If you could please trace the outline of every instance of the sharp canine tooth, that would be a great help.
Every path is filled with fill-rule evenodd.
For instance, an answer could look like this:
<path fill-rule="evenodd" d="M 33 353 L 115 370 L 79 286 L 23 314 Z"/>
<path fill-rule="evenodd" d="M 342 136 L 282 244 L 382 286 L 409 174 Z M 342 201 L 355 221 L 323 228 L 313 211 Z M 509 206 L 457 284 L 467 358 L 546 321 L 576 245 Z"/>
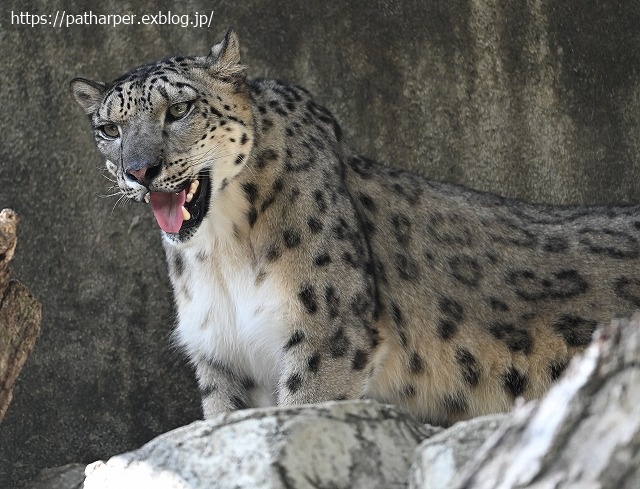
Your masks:
<path fill-rule="evenodd" d="M 191 216 L 187 209 L 183 206 L 181 207 L 183 218 L 183 220 L 187 221 L 190 220 Z"/>
<path fill-rule="evenodd" d="M 150 203 L 150 197 L 148 192 L 146 195 L 145 193 L 144 200 L 146 203 Z"/>
<path fill-rule="evenodd" d="M 193 180 L 190 184 L 187 195 L 186 196 L 186 203 L 191 202 L 198 188 L 199 184 L 198 180 Z"/>

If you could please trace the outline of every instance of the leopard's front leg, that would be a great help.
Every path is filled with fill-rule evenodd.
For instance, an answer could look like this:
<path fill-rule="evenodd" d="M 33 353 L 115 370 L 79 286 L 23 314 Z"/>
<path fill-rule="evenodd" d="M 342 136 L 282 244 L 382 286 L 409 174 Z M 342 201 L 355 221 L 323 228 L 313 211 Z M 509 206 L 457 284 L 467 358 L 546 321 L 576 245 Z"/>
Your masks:
<path fill-rule="evenodd" d="M 308 219 L 314 230 L 325 229 L 331 233 L 327 236 L 313 230 L 295 246 L 286 247 L 281 258 L 272 265 L 273 272 L 280 276 L 286 298 L 288 336 L 281 354 L 280 374 L 277 389 L 277 404 L 284 405 L 311 403 L 342 399 L 359 399 L 367 394 L 381 345 L 380 318 L 383 312 L 374 267 L 374 259 L 370 254 L 360 220 L 345 192 L 334 195 L 336 202 L 334 212 Z M 300 208 L 300 214 L 306 217 L 307 211 Z"/>
<path fill-rule="evenodd" d="M 281 373 L 277 389 L 277 405 L 287 405 L 316 403 L 331 400 L 356 399 L 362 398 L 366 393 L 374 363 L 374 357 L 378 344 L 377 332 L 374 326 L 357 322 L 347 324 L 343 321 L 333 321 L 320 325 L 306 320 L 305 326 L 295 329 L 284 348 Z"/>
<path fill-rule="evenodd" d="M 253 384 L 251 380 L 245 377 L 238 375 L 221 363 L 214 361 L 201 360 L 196 363 L 196 373 L 201 396 L 201 400 L 204 418 L 209 419 L 216 415 L 250 407 L 249 392 Z"/>

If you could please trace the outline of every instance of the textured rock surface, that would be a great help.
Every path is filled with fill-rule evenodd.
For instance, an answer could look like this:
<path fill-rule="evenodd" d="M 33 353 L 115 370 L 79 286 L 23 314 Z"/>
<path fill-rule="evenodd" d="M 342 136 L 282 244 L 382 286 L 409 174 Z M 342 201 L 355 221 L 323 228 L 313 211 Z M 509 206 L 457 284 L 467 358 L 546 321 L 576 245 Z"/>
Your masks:
<path fill-rule="evenodd" d="M 55 16 L 57 10 L 78 14 L 90 8 L 80 2 L 10 1 L 0 2 L 0 104 L 0 207 L 13 207 L 22 217 L 20 254 L 15 262 L 15 273 L 43 304 L 42 335 L 14 390 L 14 400 L 0 428 L 0 487 L 20 487 L 44 467 L 95 460 L 138 447 L 159 434 L 200 417 L 195 381 L 179 355 L 168 346 L 173 314 L 157 228 L 146 206 L 116 206 L 115 199 L 102 199 L 110 184 L 99 175 L 102 163 L 93 147 L 86 120 L 67 94 L 67 81 L 79 74 L 108 80 L 134 65 L 175 53 L 205 53 L 231 24 L 239 31 L 243 54 L 252 75 L 284 78 L 308 87 L 338 117 L 353 148 L 389 163 L 419 169 L 426 175 L 532 200 L 556 202 L 640 202 L 640 49 L 640 2 L 524 0 L 520 1 L 371 0 L 304 2 L 285 0 L 226 2 L 215 0 L 103 2 L 90 7 L 95 14 L 157 14 L 159 10 L 182 14 L 215 11 L 209 29 L 164 25 L 36 27 L 14 23 L 11 13 L 26 12 Z"/>
<path fill-rule="evenodd" d="M 294 488 L 299 489 L 324 487 L 358 489 L 388 489 L 405 487 L 414 450 L 420 441 L 434 433 L 435 429 L 421 425 L 392 407 L 370 402 L 343 402 L 283 409 L 251 410 L 234 413 L 215 420 L 197 422 L 161 436 L 136 451 L 116 456 L 105 463 L 98 462 L 87 467 L 84 489 L 92 489 L 153 487 L 167 489 L 261 488 L 266 489 Z"/>
<path fill-rule="evenodd" d="M 453 480 L 477 454 L 481 446 L 502 427 L 511 416 L 507 414 L 496 414 L 457 423 L 450 428 L 422 442 L 415 451 L 415 456 L 410 473 L 409 489 L 450 489 Z"/>

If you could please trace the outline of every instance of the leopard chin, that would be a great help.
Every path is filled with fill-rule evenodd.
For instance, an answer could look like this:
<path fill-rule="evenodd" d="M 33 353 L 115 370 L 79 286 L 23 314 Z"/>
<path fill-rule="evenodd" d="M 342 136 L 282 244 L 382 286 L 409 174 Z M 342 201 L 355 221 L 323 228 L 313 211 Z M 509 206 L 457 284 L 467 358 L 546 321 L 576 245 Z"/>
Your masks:
<path fill-rule="evenodd" d="M 210 199 L 210 179 L 208 171 L 202 171 L 196 179 L 187 181 L 179 192 L 169 192 L 149 191 L 143 199 L 150 204 L 156 221 L 163 232 L 185 239 L 192 235 L 202 222 L 208 211 Z"/>

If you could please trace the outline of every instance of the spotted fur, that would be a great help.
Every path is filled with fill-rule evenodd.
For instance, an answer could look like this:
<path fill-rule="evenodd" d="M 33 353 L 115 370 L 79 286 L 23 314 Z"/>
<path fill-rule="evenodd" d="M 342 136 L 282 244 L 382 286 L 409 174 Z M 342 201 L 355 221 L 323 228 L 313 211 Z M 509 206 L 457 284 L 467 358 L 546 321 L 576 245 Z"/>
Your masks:
<path fill-rule="evenodd" d="M 172 57 L 134 70 L 108 85 L 76 78 L 71 93 L 90 116 L 98 145 L 124 196 L 140 202 L 148 191 L 177 192 L 190 180 L 207 171 L 207 199 L 201 223 L 162 236 L 178 311 L 176 338 L 194 363 L 202 392 L 205 417 L 254 405 L 307 403 L 335 399 L 370 397 L 399 404 L 426 421 L 445 424 L 475 415 L 508 409 L 517 397 L 528 399 L 541 395 L 562 372 L 573 355 L 586 347 L 598 322 L 640 306 L 640 208 L 578 208 L 529 205 L 422 178 L 351 153 L 342 142 L 340 128 L 333 116 L 302 88 L 274 80 L 248 80 L 240 60 L 237 37 L 231 30 L 207 57 Z M 179 120 L 169 118 L 170 107 L 188 101 L 190 114 Z M 105 123 L 118 126 L 117 141 L 104 138 Z M 146 168 L 144 181 L 130 178 Z"/>

